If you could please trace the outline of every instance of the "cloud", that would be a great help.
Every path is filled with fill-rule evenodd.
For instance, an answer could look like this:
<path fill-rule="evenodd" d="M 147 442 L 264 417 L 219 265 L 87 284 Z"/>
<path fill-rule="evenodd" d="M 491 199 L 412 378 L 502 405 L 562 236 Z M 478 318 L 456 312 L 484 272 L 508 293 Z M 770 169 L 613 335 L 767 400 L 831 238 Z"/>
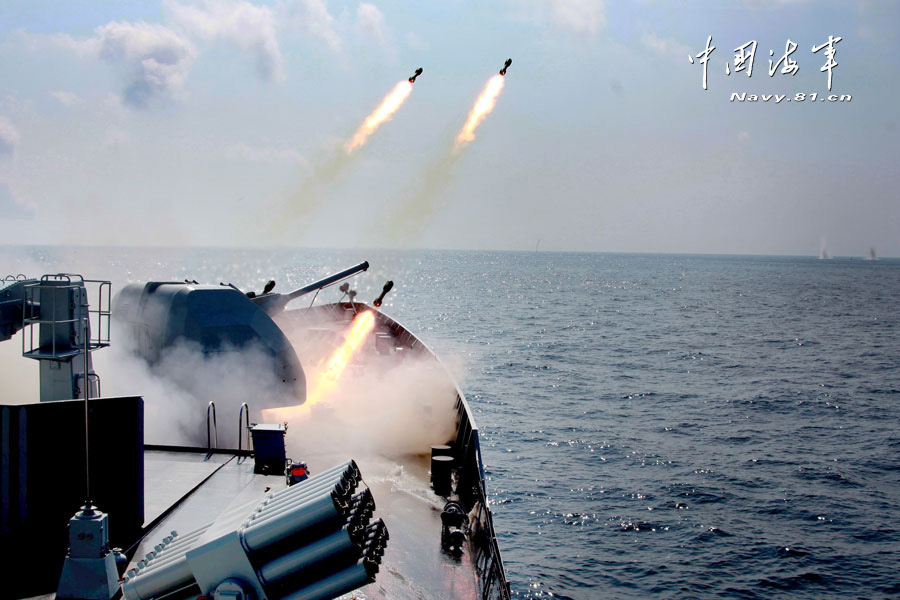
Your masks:
<path fill-rule="evenodd" d="M 752 138 L 751 137 L 750 133 L 746 131 L 740 131 L 737 136 L 737 140 L 739 143 L 743 143 L 748 141 Z"/>
<path fill-rule="evenodd" d="M 357 13 L 357 20 L 359 29 L 363 32 L 371 36 L 382 46 L 387 46 L 386 30 L 383 13 L 373 4 L 361 3 L 358 8 Z"/>
<path fill-rule="evenodd" d="M 641 36 L 640 40 L 643 45 L 653 51 L 661 55 L 669 57 L 680 62 L 684 61 L 684 56 L 692 54 L 691 49 L 686 45 L 678 42 L 671 38 L 661 38 L 650 32 L 646 32 Z"/>
<path fill-rule="evenodd" d="M 117 127 L 111 127 L 106 131 L 106 135 L 103 144 L 107 148 L 117 149 L 132 142 L 132 135 L 127 131 Z"/>
<path fill-rule="evenodd" d="M 16 201 L 8 186 L 4 183 L 0 183 L 0 219 L 5 220 L 30 220 L 34 218 L 34 212 L 33 208 Z"/>
<path fill-rule="evenodd" d="M 410 48 L 417 51 L 423 51 L 429 49 L 430 45 L 420 36 L 415 32 L 411 31 L 406 34 L 406 42 L 409 47 Z"/>
<path fill-rule="evenodd" d="M 334 28 L 334 19 L 328 11 L 327 6 L 323 0 L 293 0 L 279 6 L 279 20 L 301 29 L 310 35 L 317 38 L 323 42 L 332 50 L 338 53 L 341 49 L 341 40 Z"/>
<path fill-rule="evenodd" d="M 194 47 L 189 40 L 168 27 L 159 24 L 119 22 L 114 21 L 96 29 L 96 37 L 85 43 L 96 47 L 97 57 L 121 68 L 125 73 L 126 85 L 123 95 L 125 102 L 135 107 L 145 107 L 154 97 L 175 95 L 183 88 L 196 53 Z"/>
<path fill-rule="evenodd" d="M 549 0 L 551 5 L 553 19 L 557 26 L 579 33 L 590 34 L 597 34 L 606 24 L 604 1 L 600 0 Z"/>
<path fill-rule="evenodd" d="M 63 91 L 55 91 L 50 93 L 55 99 L 65 106 L 74 106 L 81 103 L 81 98 L 76 94 L 71 92 Z"/>
<path fill-rule="evenodd" d="M 857 18 L 857 35 L 862 39 L 886 44 L 896 42 L 898 35 L 896 23 L 900 14 L 900 7 L 897 3 L 881 2 L 870 0 L 860 0 L 857 4 L 856 14 Z"/>
<path fill-rule="evenodd" d="M 580 34 L 595 35 L 605 27 L 606 21 L 604 0 L 518 0 L 518 5 L 524 19 L 539 25 L 551 23 L 559 29 L 571 31 Z"/>
<path fill-rule="evenodd" d="M 189 35 L 205 41 L 222 40 L 244 50 L 252 52 L 256 58 L 257 70 L 262 78 L 269 81 L 284 81 L 283 58 L 278 44 L 276 15 L 270 7 L 255 5 L 243 0 L 202 0 L 192 4 L 183 4 L 172 1 L 166 2 L 166 8 L 175 26 L 183 30 Z"/>
<path fill-rule="evenodd" d="M 163 0 L 166 24 L 142 22 L 112 21 L 95 29 L 95 36 L 80 38 L 65 33 L 33 34 L 21 30 L 13 33 L 22 38 L 21 42 L 31 47 L 47 43 L 82 57 L 102 60 L 118 68 L 125 81 L 121 102 L 130 107 L 146 108 L 155 98 L 177 97 L 183 90 L 198 52 L 198 44 L 223 41 L 255 56 L 257 69 L 261 77 L 269 82 L 285 80 L 284 58 L 279 45 L 279 31 L 290 28 L 299 29 L 321 40 L 332 50 L 340 51 L 341 41 L 324 0 L 276 0 L 271 6 L 257 5 L 245 0 Z M 64 91 L 52 92 L 53 97 L 63 105 L 71 106 L 82 101 L 76 94 Z M 376 35 L 379 31 L 377 19 L 378 9 L 373 6 L 366 10 L 367 25 Z"/>
<path fill-rule="evenodd" d="M 308 163 L 301 153 L 294 149 L 286 148 L 253 147 L 243 143 L 228 145 L 224 150 L 225 156 L 230 159 L 266 163 L 297 164 L 304 165 Z"/>
<path fill-rule="evenodd" d="M 7 154 L 12 154 L 20 140 L 20 135 L 17 129 L 8 118 L 0 115 L 0 156 Z"/>

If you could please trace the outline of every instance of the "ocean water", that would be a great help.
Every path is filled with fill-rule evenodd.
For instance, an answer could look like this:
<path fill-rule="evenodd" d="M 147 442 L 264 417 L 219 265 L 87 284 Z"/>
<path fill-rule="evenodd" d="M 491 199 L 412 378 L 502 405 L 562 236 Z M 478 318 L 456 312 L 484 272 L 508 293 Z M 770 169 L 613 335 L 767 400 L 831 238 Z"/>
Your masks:
<path fill-rule="evenodd" d="M 361 299 L 372 301 L 388 278 L 397 284 L 383 308 L 432 347 L 457 376 L 479 424 L 495 527 L 515 598 L 881 598 L 900 594 L 900 261 L 814 258 L 420 251 L 64 249 L 6 247 L 0 253 L 5 271 L 70 270 L 119 283 L 150 278 L 232 282 L 242 289 L 259 289 L 271 277 L 282 292 L 367 258 L 373 267 L 356 281 Z"/>

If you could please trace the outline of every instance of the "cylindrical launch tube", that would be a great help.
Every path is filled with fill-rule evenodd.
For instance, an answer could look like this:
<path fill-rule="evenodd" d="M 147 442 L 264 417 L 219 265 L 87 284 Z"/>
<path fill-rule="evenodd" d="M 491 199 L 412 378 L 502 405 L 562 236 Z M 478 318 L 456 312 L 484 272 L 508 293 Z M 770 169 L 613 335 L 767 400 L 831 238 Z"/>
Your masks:
<path fill-rule="evenodd" d="M 360 547 L 353 542 L 346 527 L 329 535 L 265 564 L 260 571 L 260 575 L 266 585 L 274 584 L 299 571 L 318 567 L 322 562 L 332 560 L 345 555 L 354 555 L 358 557 L 360 553 Z"/>
<path fill-rule="evenodd" d="M 307 493 L 310 490 L 320 488 L 327 485 L 343 481 L 345 486 L 351 481 L 358 483 L 360 478 L 358 469 L 353 469 L 352 465 L 341 468 L 336 468 L 334 472 L 318 475 L 303 482 L 295 485 L 273 496 L 261 504 L 263 508 L 285 502 L 299 495 Z"/>
<path fill-rule="evenodd" d="M 286 511 L 274 517 L 261 522 L 255 522 L 243 531 L 243 539 L 247 548 L 256 551 L 266 547 L 281 538 L 301 532 L 313 526 L 342 518 L 345 510 L 333 495 L 326 495 L 297 506 L 294 510 Z"/>
<path fill-rule="evenodd" d="M 295 502 L 298 498 L 307 497 L 314 492 L 320 492 L 326 489 L 339 487 L 341 493 L 346 493 L 346 490 L 353 488 L 358 484 L 354 479 L 340 477 L 333 480 L 323 480 L 297 490 L 297 492 L 290 495 L 285 495 L 271 501 L 259 507 L 258 513 L 262 513 Z"/>
<path fill-rule="evenodd" d="M 192 543 L 205 533 L 209 526 L 208 525 L 203 528 L 191 533 L 176 537 L 172 542 L 161 551 L 153 561 L 150 561 L 145 570 L 155 568 L 174 557 L 183 556 L 186 551 L 192 547 Z"/>
<path fill-rule="evenodd" d="M 169 590 L 188 585 L 194 582 L 191 570 L 186 560 L 182 556 L 182 561 L 175 561 L 164 567 L 150 571 L 144 569 L 124 583 L 122 587 L 124 597 L 128 600 L 148 600 Z"/>
<path fill-rule="evenodd" d="M 139 573 L 143 573 L 155 570 L 167 565 L 176 560 L 183 560 L 187 551 L 191 550 L 191 546 L 184 546 L 184 550 L 167 553 L 154 559 L 154 560 L 148 562 L 144 568 Z"/>
<path fill-rule="evenodd" d="M 284 597 L 283 600 L 326 600 L 336 597 L 373 581 L 377 566 L 369 562 L 361 560 L 351 566 L 302 588 Z"/>
<path fill-rule="evenodd" d="M 359 470 L 354 460 L 350 460 L 342 464 L 334 466 L 320 473 L 312 475 L 306 480 L 274 493 L 272 498 L 276 498 L 288 494 L 288 495 L 313 483 L 336 474 L 346 472 L 357 477 L 359 476 Z"/>
<path fill-rule="evenodd" d="M 346 502 L 346 495 L 339 493 L 333 486 L 318 490 L 313 490 L 308 494 L 268 510 L 253 514 L 246 522 L 246 526 L 250 527 L 268 520 L 295 509 L 298 506 L 308 503 L 312 500 L 326 496 L 330 496 L 342 502 Z"/>

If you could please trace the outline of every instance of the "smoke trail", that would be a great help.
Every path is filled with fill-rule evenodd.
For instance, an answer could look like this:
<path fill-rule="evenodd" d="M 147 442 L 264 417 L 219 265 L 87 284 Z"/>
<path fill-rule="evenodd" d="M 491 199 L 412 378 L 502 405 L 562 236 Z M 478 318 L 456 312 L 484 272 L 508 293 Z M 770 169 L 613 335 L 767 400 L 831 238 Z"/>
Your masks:
<path fill-rule="evenodd" d="M 378 233 L 388 232 L 392 237 L 390 241 L 394 244 L 404 245 L 418 240 L 423 233 L 430 217 L 437 211 L 440 198 L 452 181 L 454 168 L 462 153 L 454 151 L 436 161 L 426 172 L 420 188 L 402 200 L 402 204 L 390 215 L 388 227 L 378 226 Z"/>
<path fill-rule="evenodd" d="M 363 122 L 351 138 L 339 148 L 335 148 L 333 155 L 315 164 L 310 175 L 301 189 L 293 193 L 284 201 L 280 218 L 273 221 L 274 234 L 281 240 L 290 239 L 294 227 L 302 220 L 309 217 L 320 205 L 323 190 L 327 188 L 336 181 L 344 170 L 352 163 L 358 149 L 362 147 L 376 130 L 396 113 L 411 93 L 413 84 L 406 79 L 397 84 L 378 106 Z"/>
<path fill-rule="evenodd" d="M 457 137 L 454 151 L 457 152 L 470 142 L 475 139 L 475 130 L 488 114 L 493 110 L 498 96 L 504 86 L 505 77 L 499 74 L 492 77 L 487 83 L 470 112 L 467 120 Z"/>
<path fill-rule="evenodd" d="M 357 149 L 365 144 L 369 136 L 377 130 L 380 125 L 389 120 L 405 101 L 412 91 L 413 85 L 409 80 L 403 80 L 397 84 L 391 92 L 385 97 L 381 103 L 366 119 L 348 143 L 344 146 L 348 155 L 353 153 Z"/>
<path fill-rule="evenodd" d="M 391 240 L 394 244 L 415 241 L 423 232 L 429 218 L 437 211 L 439 198 L 450 184 L 455 166 L 465 148 L 475 139 L 475 130 L 493 109 L 497 99 L 504 86 L 505 76 L 498 74 L 490 78 L 470 111 L 467 120 L 457 136 L 452 149 L 447 156 L 441 158 L 426 171 L 422 187 L 416 192 L 406 198 L 392 216 L 387 231 L 395 238 Z"/>

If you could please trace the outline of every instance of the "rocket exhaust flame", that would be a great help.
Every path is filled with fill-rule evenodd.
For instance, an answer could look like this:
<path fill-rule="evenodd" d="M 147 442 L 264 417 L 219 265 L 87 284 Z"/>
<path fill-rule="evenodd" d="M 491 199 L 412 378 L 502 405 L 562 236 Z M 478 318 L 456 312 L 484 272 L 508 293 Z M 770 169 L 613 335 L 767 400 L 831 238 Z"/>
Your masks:
<path fill-rule="evenodd" d="M 383 123 L 391 118 L 404 102 L 412 91 L 413 85 L 411 80 L 403 80 L 397 84 L 393 90 L 387 95 L 375 111 L 370 114 L 356 132 L 352 138 L 345 146 L 346 154 L 351 154 L 357 149 L 365 144 L 369 136 Z"/>
<path fill-rule="evenodd" d="M 337 387 L 339 379 L 356 352 L 360 348 L 374 328 L 375 322 L 374 315 L 371 311 L 367 310 L 357 315 L 345 337 L 344 344 L 333 353 L 322 372 L 318 376 L 304 404 L 292 407 L 266 409 L 262 411 L 263 419 L 267 422 L 276 422 L 286 420 L 293 416 L 297 416 L 308 413 L 311 407 L 328 397 Z"/>
<path fill-rule="evenodd" d="M 467 144 L 475 139 L 475 130 L 488 114 L 493 110 L 498 96 L 504 86 L 505 79 L 503 75 L 497 74 L 492 77 L 488 82 L 470 112 L 467 121 L 457 137 L 454 150 L 459 151 Z"/>

